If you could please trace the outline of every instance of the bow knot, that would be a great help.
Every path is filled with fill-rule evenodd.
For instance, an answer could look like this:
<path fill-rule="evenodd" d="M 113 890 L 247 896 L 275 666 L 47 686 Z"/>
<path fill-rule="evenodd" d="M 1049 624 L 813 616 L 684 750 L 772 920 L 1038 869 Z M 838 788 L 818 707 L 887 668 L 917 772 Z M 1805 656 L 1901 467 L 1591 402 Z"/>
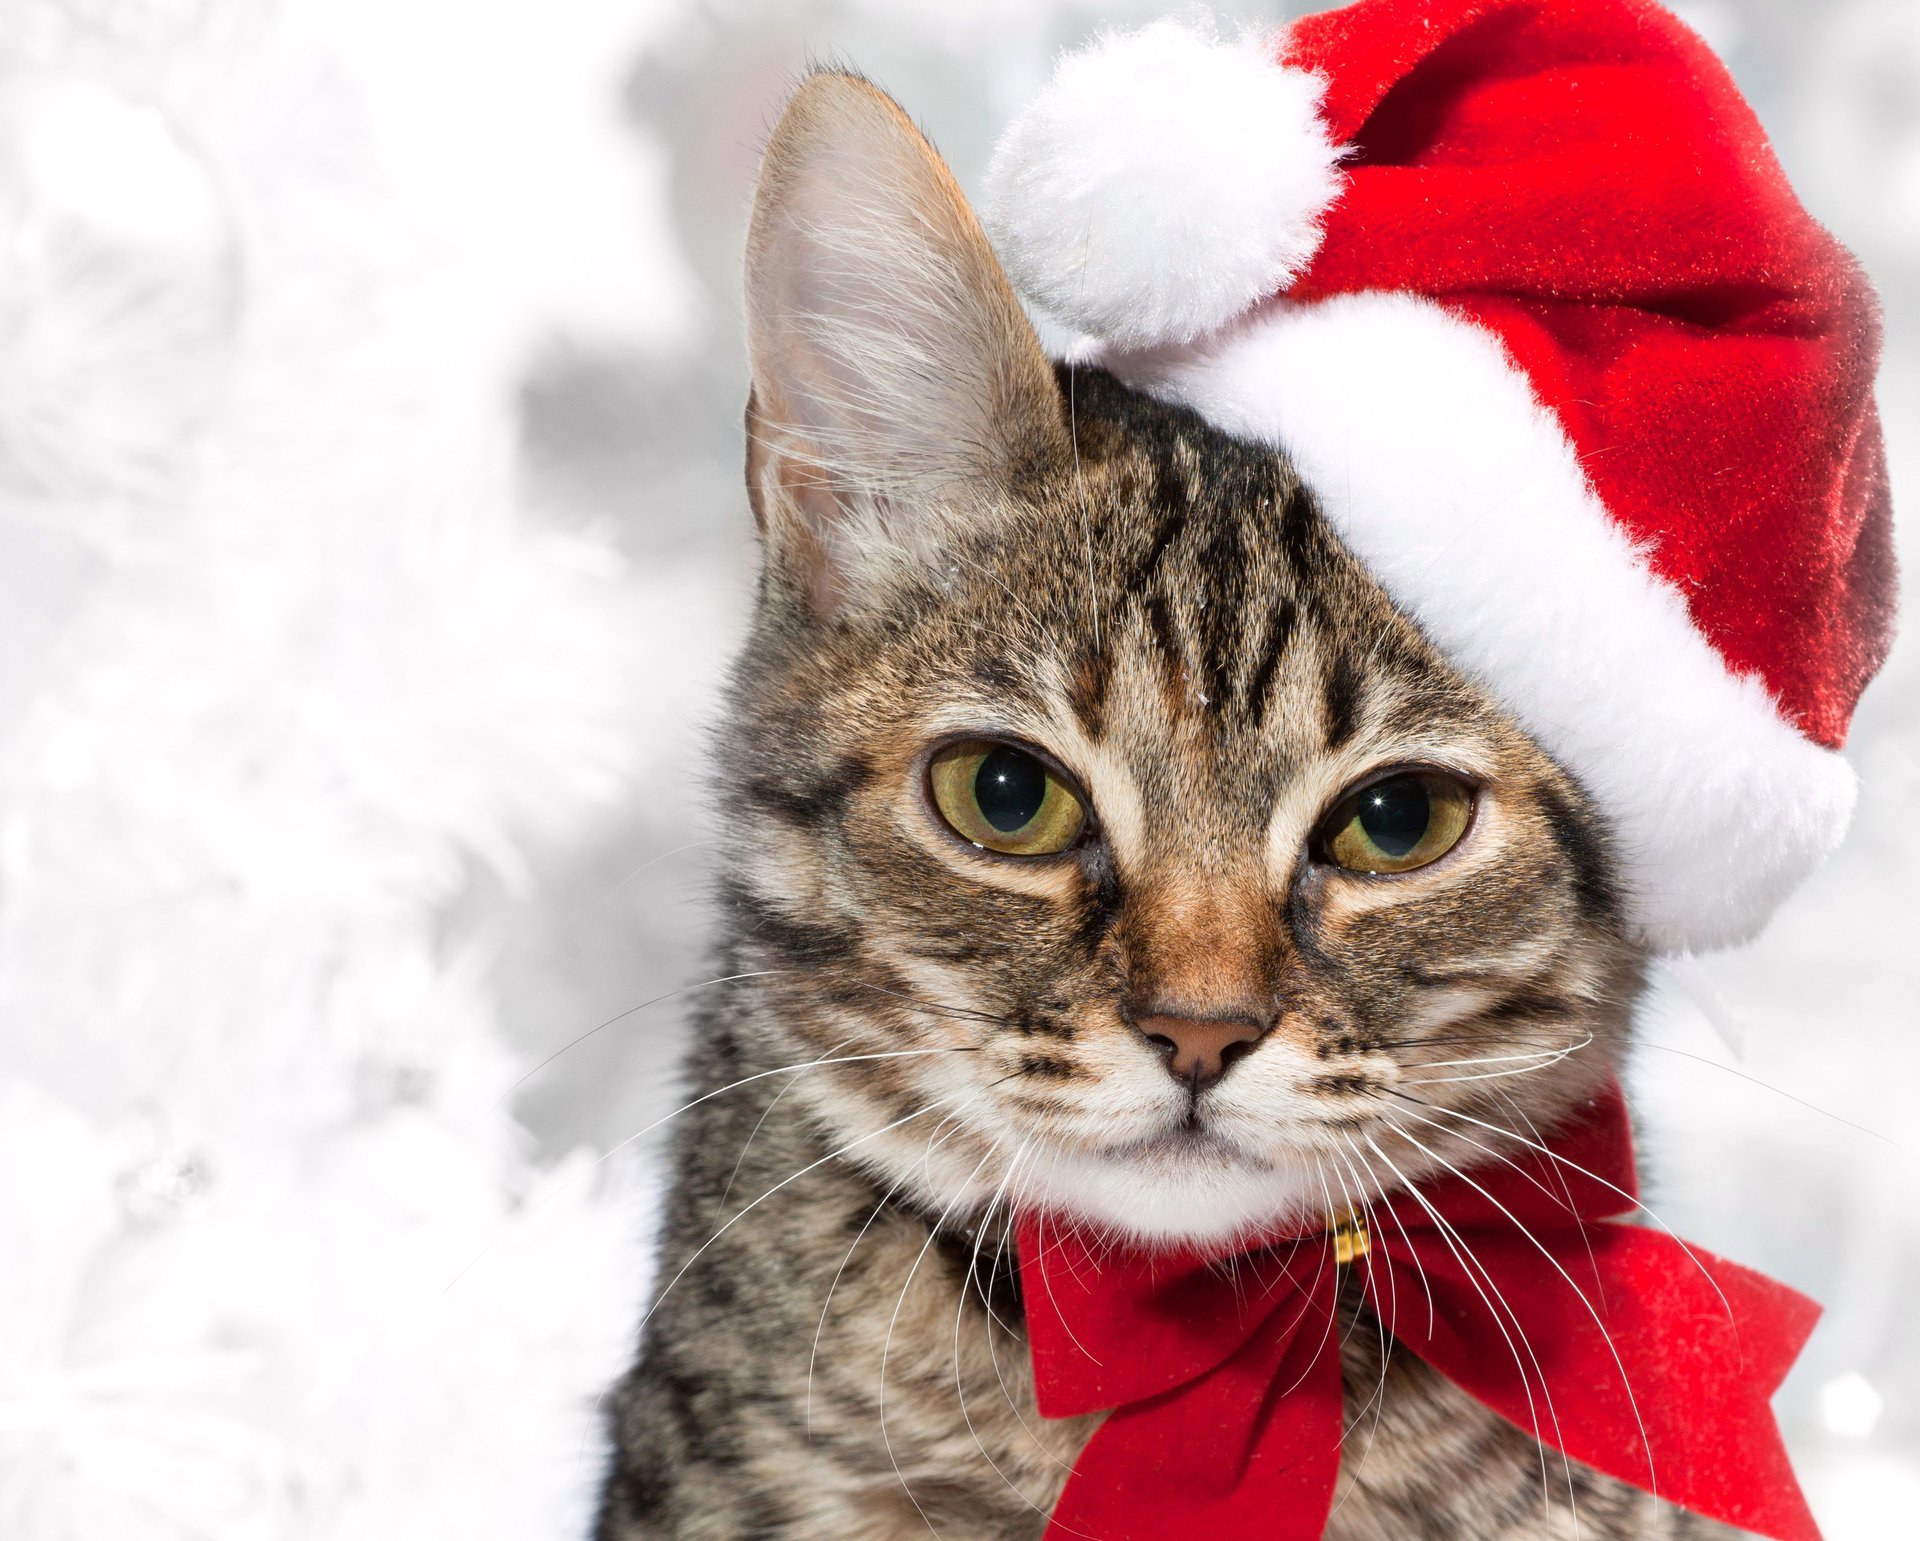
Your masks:
<path fill-rule="evenodd" d="M 1386 1334 L 1525 1433 L 1551 1448 L 1680 1506 L 1778 1541 L 1819 1541 L 1767 1404 L 1819 1314 L 1811 1302 L 1771 1280 L 1619 1218 L 1637 1207 L 1627 1111 L 1616 1087 L 1590 1101 L 1550 1144 L 1520 1140 L 1485 1161 L 1289 1234 L 1264 1236 L 1225 1252 L 1107 1247 L 1041 1213 L 1023 1218 L 1018 1239 L 1039 1410 L 1052 1418 L 1111 1409 L 1083 1452 L 1054 1512 L 1049 1538 L 1311 1541 L 1322 1535 L 1338 1473 L 1344 1411 L 1338 1318 L 1343 1269 Z"/>

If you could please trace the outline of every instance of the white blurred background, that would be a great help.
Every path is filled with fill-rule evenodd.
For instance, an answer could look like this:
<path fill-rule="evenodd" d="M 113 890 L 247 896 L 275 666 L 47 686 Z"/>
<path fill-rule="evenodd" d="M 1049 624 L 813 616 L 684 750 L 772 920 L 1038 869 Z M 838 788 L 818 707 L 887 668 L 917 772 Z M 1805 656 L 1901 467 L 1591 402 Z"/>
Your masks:
<path fill-rule="evenodd" d="M 672 1106 L 684 995 L 704 977 L 709 814 L 702 764 L 724 665 L 751 602 L 754 556 L 741 483 L 739 254 L 757 148 L 785 89 L 809 59 L 849 60 L 897 95 L 975 188 L 996 131 L 1043 79 L 1056 50 L 1167 7 L 1126 0 L 9 0 L 0 12 L 0 1091 L 10 1075 L 76 1107 L 99 1128 L 145 1130 L 100 1179 L 121 1207 L 100 1233 L 154 1233 L 127 1192 L 164 1189 L 170 1226 L 197 1225 L 271 1141 L 226 1114 L 201 1116 L 197 1088 L 234 1055 L 175 1056 L 110 1107 L 96 1094 L 103 1066 L 156 1029 L 187 942 L 121 979 L 106 945 L 49 984 L 46 958 L 84 933 L 177 913 L 177 892 L 107 864 L 83 864 L 53 911 L 37 912 L 40 850 L 72 801 L 68 764 L 48 749 L 95 660 L 151 661 L 151 575 L 158 528 L 141 509 L 166 503 L 205 511 L 204 484 L 82 486 L 88 460 L 252 466 L 215 543 L 267 566 L 300 552 L 284 593 L 264 587 L 253 630 L 168 658 L 157 688 L 245 717 L 249 774 L 277 774 L 321 742 L 346 770 L 290 775 L 248 861 L 207 858 L 229 916 L 261 915 L 261 893 L 326 891 L 326 944 L 247 1000 L 244 1032 L 267 1033 L 317 989 L 315 957 L 350 973 L 367 931 L 402 913 L 416 942 L 344 1015 L 342 1126 L 424 1106 L 467 1140 L 486 1118 L 408 1080 L 459 1057 L 405 1017 L 393 981 L 425 981 L 422 1012 L 454 990 L 459 1024 L 493 1045 L 447 1080 L 518 1116 L 483 1138 L 501 1166 L 469 1228 L 421 1262 L 411 1331 L 532 1256 L 523 1220 L 560 1169 L 574 1193 L 607 1192 L 592 1164 Z M 1830 1541 L 1920 1535 L 1920 649 L 1910 635 L 1862 703 L 1849 750 L 1865 785 L 1848 845 L 1750 949 L 1664 971 L 1635 1070 L 1651 1198 L 1663 1219 L 1702 1244 L 1776 1274 L 1827 1303 L 1828 1315 L 1778 1405 Z M 1880 394 L 1911 569 L 1920 496 L 1920 4 L 1916 0 L 1697 0 L 1677 7 L 1731 63 L 1808 205 L 1864 259 L 1886 309 Z M 113 1515 L 122 1535 L 454 1534 L 387 1522 L 436 1511 L 377 1500 L 350 1524 L 340 1473 L 292 1457 L 219 1457 L 241 1475 L 226 1507 L 127 1509 L 75 1488 L 97 1429 L 73 1421 L 73 1368 L 0 1325 L 0 1533 L 23 1540 L 95 1534 L 86 1516 Z M 420 665 L 418 697 L 395 690 L 384 647 L 330 701 L 376 700 L 389 714 L 339 712 L 319 737 L 248 714 L 272 690 L 243 668 L 248 647 L 382 635 L 366 574 L 407 574 L 399 608 L 441 590 L 445 549 L 502 530 L 585 584 L 593 620 L 572 621 L 576 600 L 440 596 L 475 638 Z M 39 213 L 128 246 L 184 296 L 145 375 L 67 368 L 72 343 L 32 303 Z M 356 816 L 312 849 L 280 839 L 381 755 L 409 768 L 407 791 L 366 799 L 416 835 L 446 824 L 391 910 L 391 890 L 360 888 L 365 867 L 307 886 L 389 826 Z M 533 1269 L 513 1309 L 624 1321 L 643 1266 L 612 1246 L 644 1225 L 645 1198 L 609 1200 L 615 1220 L 571 1243 L 620 1275 L 584 1305 Z M 269 396 L 278 432 L 308 408 L 320 423 L 352 418 L 366 475 L 343 479 L 328 434 L 276 478 L 273 444 L 241 407 Z M 0 1307 L 10 1281 L 70 1335 L 60 1291 L 91 1302 L 98 1238 L 59 1277 L 0 1251 Z M 142 828 L 222 845 L 220 807 L 157 791 L 134 814 Z M 198 989 L 222 994 L 221 947 L 256 950 L 301 923 L 195 936 Z M 436 767 L 522 755 L 466 804 L 436 808 Z M 0 1138 L 0 1184 L 46 1184 L 57 1147 Z M 573 1344 L 572 1391 L 613 1375 L 626 1327 Z M 44 1009 L 115 977 L 67 1058 L 69 1024 Z M 106 738 L 101 786 L 166 780 Z M 464 1463 L 473 1455 L 422 1413 L 416 1457 Z M 575 1512 L 593 1453 L 576 1424 L 562 1441 Z M 355 309 L 366 274 L 400 272 L 398 307 Z M 432 505 L 424 554 L 380 500 Z M 299 1056 L 282 1054 L 234 1095 L 257 1107 Z M 483 1438 L 513 1444 L 512 1377 L 478 1386 L 507 1404 Z M 35 403 L 52 380 L 94 406 L 51 416 Z M 351 1397 L 315 1425 L 275 1426 L 294 1445 L 328 1437 Z M 0 1246 L 42 1246 L 56 1220 L 6 1228 Z M 542 825 L 542 777 L 565 785 L 565 818 Z M 609 1167 L 636 1159 L 643 1193 L 654 1144 L 627 1146 Z M 311 241 L 349 256 L 312 281 Z M 311 333 L 344 327 L 331 374 Z M 1226 17 L 1279 20 L 1287 7 L 1231 4 Z M 314 563 L 344 563 L 332 586 L 313 586 Z M 154 1391 L 144 1417 L 167 1422 L 168 1393 Z"/>

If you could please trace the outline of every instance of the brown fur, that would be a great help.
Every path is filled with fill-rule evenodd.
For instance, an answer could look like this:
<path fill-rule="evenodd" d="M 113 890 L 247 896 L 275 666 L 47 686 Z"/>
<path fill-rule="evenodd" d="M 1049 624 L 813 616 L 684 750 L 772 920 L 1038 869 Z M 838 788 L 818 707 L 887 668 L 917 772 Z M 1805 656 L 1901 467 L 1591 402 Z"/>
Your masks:
<path fill-rule="evenodd" d="M 1091 1422 L 1046 1422 L 1034 1411 L 1009 1234 L 1012 1210 L 1044 1202 L 1144 1237 L 1231 1232 L 1303 1207 L 1317 1211 L 1498 1150 L 1499 1139 L 1453 1111 L 1532 1139 L 1616 1063 L 1642 961 L 1618 925 L 1606 837 L 1580 787 L 1430 646 L 1332 536 L 1287 463 L 1085 369 L 1050 369 L 947 171 L 889 100 L 858 79 L 821 74 L 803 86 L 770 143 L 748 249 L 754 376 L 749 482 L 768 550 L 759 614 L 738 669 L 720 764 L 727 832 L 722 987 L 696 1023 L 691 1108 L 678 1127 L 658 1286 L 637 1365 L 618 1391 L 601 1538 L 1036 1537 Z M 1388 1356 L 1363 1313 L 1347 1345 L 1351 1424 L 1332 1538 L 1571 1538 L 1606 1540 L 1714 1533 L 1632 1490 L 1554 1459 L 1545 1493 L 1535 1445 L 1406 1355 Z M 1088 795 L 1093 834 L 1055 858 L 1000 858 L 957 839 L 927 803 L 923 766 L 929 747 L 955 732 L 1013 737 L 1045 751 Z M 1446 767 L 1479 788 L 1474 826 L 1451 855 L 1398 878 L 1346 874 L 1313 858 L 1314 828 L 1359 777 L 1397 763 Z M 1270 1030 L 1199 1100 L 1172 1079 L 1134 1022 L 1152 1011 L 1249 1016 Z M 1483 1080 L 1466 1061 L 1517 1054 L 1527 1072 Z"/>

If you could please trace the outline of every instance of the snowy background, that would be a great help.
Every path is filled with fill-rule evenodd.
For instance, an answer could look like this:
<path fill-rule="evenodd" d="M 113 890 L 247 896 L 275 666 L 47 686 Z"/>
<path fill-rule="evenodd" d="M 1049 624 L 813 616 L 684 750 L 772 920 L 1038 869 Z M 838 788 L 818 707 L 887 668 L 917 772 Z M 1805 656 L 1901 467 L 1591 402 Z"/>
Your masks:
<path fill-rule="evenodd" d="M 597 1456 L 591 1402 L 622 1359 L 642 1279 L 652 1122 L 671 1108 L 683 989 L 705 979 L 703 742 L 723 665 L 750 602 L 753 559 L 741 477 L 738 253 L 759 139 L 807 58 L 849 59 L 897 94 L 974 187 L 995 134 L 1068 42 L 1165 5 L 735 0 L 5 0 L 0 6 L 0 1534 L 14 1541 L 121 1538 L 571 1537 Z M 1830 1541 L 1911 1535 L 1920 1506 L 1920 1345 L 1907 1305 L 1920 1264 L 1920 642 L 1905 640 L 1861 707 L 1850 748 L 1865 789 L 1850 841 L 1753 949 L 1668 970 L 1635 1069 L 1659 1214 L 1688 1237 L 1775 1273 L 1827 1302 L 1830 1312 L 1779 1404 Z M 1884 295 L 1889 347 L 1880 390 L 1910 572 L 1920 491 L 1920 2 L 1904 0 L 1705 0 L 1679 7 L 1733 65 L 1809 205 L 1862 256 Z"/>

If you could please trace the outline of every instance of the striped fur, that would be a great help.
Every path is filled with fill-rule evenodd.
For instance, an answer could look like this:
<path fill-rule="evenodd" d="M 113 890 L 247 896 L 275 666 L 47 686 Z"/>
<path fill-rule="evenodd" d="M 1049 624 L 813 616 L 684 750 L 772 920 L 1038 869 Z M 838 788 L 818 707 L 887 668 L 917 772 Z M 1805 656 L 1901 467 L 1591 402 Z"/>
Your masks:
<path fill-rule="evenodd" d="M 831 224 L 832 204 L 782 201 L 854 141 L 880 143 L 909 219 L 870 244 L 877 274 L 850 273 L 845 291 L 863 297 L 910 244 L 901 229 L 934 230 L 941 284 L 992 288 L 967 300 L 967 335 L 940 345 L 939 284 L 911 286 L 888 318 L 952 374 L 930 399 L 858 400 L 859 436 L 895 467 L 908 431 L 924 466 L 945 413 L 967 400 L 964 466 L 860 487 L 860 442 L 820 449 L 833 401 L 791 412 L 796 380 L 845 381 L 786 336 L 757 339 L 750 478 L 769 556 L 755 625 L 738 667 L 718 765 L 726 840 L 720 975 L 695 1025 L 690 1110 L 678 1121 L 658 1287 L 635 1367 L 617 1390 L 600 1538 L 1037 1537 L 1090 1423 L 1042 1421 L 1034 1410 L 1009 1235 L 1011 1213 L 1041 1203 L 1141 1239 L 1208 1238 L 1370 1197 L 1447 1162 L 1463 1165 L 1552 1124 L 1618 1062 L 1643 960 L 1621 930 L 1607 834 L 1579 786 L 1431 647 L 1334 538 L 1288 464 L 1084 368 L 1035 374 L 1036 344 L 962 202 L 926 220 L 929 200 L 959 200 L 930 149 L 872 87 L 816 75 L 774 136 L 755 219 L 758 260 L 795 260 L 769 223 Z M 1388 1356 L 1362 1313 L 1346 1347 L 1351 1431 L 1331 1538 L 1572 1538 L 1620 1538 L 1724 1535 L 1593 1473 L 1552 1462 L 1546 1492 L 1535 1446 L 1407 1356 Z M 924 795 L 927 747 L 955 733 L 1007 735 L 1042 748 L 1089 793 L 1094 835 L 1061 857 L 1022 862 L 981 853 L 945 831 Z M 1399 763 L 1448 767 L 1481 789 L 1472 830 L 1441 862 L 1395 879 L 1342 874 L 1307 854 L 1315 824 L 1359 777 Z M 1145 1001 L 1273 1019 L 1255 1049 L 1196 1099 L 1130 1022 Z M 765 304 L 761 322 L 830 346 L 832 324 Z M 861 252 L 861 222 L 887 198 L 869 184 L 832 252 Z"/>

